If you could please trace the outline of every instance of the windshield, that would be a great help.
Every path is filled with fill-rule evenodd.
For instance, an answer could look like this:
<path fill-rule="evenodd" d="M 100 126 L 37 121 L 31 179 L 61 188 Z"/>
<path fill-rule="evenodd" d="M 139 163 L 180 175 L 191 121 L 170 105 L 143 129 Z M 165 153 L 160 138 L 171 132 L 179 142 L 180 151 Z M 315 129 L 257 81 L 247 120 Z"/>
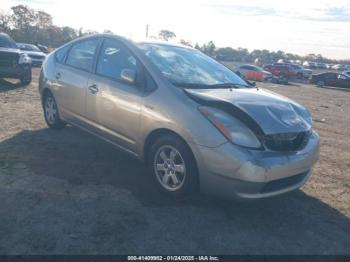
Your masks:
<path fill-rule="evenodd" d="M 247 83 L 230 70 L 221 64 L 197 50 L 188 48 L 159 44 L 154 44 L 142 43 L 138 45 L 145 54 L 157 67 L 161 72 L 165 78 L 175 85 L 179 86 L 206 87 L 210 86 L 223 87 L 233 85 L 235 86 L 248 87 Z"/>
<path fill-rule="evenodd" d="M 30 51 L 41 52 L 39 48 L 34 45 L 26 44 L 18 44 L 18 46 L 21 50 L 26 51 Z"/>
<path fill-rule="evenodd" d="M 0 35 L 0 47 L 7 48 L 15 48 L 17 49 L 16 43 L 10 38 L 6 36 L 2 35 Z"/>

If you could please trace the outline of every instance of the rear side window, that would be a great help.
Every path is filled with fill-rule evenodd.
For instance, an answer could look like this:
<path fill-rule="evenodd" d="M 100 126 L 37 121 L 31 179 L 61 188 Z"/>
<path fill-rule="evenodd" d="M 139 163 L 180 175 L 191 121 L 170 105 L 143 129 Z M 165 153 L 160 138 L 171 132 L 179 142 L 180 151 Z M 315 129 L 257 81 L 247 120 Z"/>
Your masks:
<path fill-rule="evenodd" d="M 56 50 L 55 57 L 57 62 L 63 64 L 64 62 L 64 60 L 68 51 L 70 47 L 70 45 L 68 45 L 62 48 L 57 51 Z"/>
<path fill-rule="evenodd" d="M 121 73 L 123 69 L 131 69 L 136 72 L 138 67 L 136 58 L 132 54 L 129 50 L 116 40 L 112 39 L 106 39 L 103 44 L 101 50 L 97 65 L 96 73 L 102 76 L 105 76 L 117 80 L 121 80 Z"/>
<path fill-rule="evenodd" d="M 93 63 L 94 56 L 99 43 L 99 39 L 95 38 L 93 39 L 83 40 L 83 41 L 76 43 L 78 44 L 73 45 L 68 55 L 66 62 L 66 64 L 74 67 L 80 69 L 87 71 L 91 71 Z"/>

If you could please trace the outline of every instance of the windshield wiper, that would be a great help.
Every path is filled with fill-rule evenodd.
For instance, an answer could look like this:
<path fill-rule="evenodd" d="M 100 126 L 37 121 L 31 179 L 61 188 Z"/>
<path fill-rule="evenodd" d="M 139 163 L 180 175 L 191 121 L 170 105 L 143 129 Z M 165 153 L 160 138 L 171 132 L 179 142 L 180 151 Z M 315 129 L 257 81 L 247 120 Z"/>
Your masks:
<path fill-rule="evenodd" d="M 242 84 L 226 83 L 225 83 L 209 85 L 205 84 L 191 83 L 172 83 L 176 86 L 187 88 L 200 89 L 210 89 L 223 88 L 227 88 L 236 89 L 244 87 L 245 88 L 246 88 L 250 87 Z"/>
<path fill-rule="evenodd" d="M 229 83 L 222 83 L 220 84 L 209 85 L 208 88 L 225 88 L 238 89 L 243 87 L 244 88 L 250 87 L 249 86 L 241 84 Z"/>

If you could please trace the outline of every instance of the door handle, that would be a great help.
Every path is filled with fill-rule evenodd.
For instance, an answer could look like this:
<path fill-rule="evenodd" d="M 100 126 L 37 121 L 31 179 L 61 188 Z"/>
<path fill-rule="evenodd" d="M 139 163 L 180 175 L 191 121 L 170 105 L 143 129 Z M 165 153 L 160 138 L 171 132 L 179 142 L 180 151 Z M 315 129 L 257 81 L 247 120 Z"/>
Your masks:
<path fill-rule="evenodd" d="M 89 86 L 89 89 L 92 94 L 96 94 L 99 90 L 96 84 L 92 84 L 94 85 Z"/>
<path fill-rule="evenodd" d="M 57 72 L 59 73 L 56 73 L 55 77 L 57 80 L 61 78 L 61 73 Z"/>

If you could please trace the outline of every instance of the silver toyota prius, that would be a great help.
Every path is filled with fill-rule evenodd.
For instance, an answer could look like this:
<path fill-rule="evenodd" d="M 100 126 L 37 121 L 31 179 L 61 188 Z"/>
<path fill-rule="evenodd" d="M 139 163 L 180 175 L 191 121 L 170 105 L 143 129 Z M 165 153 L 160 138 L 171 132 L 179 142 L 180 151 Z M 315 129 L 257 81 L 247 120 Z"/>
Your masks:
<path fill-rule="evenodd" d="M 152 178 L 161 190 L 173 197 L 180 197 L 199 191 L 223 196 L 254 199 L 268 197 L 298 189 L 308 180 L 319 153 L 319 137 L 312 128 L 312 119 L 308 110 L 294 101 L 269 91 L 258 88 L 243 80 L 226 67 L 195 49 L 179 45 L 159 42 L 135 42 L 115 35 L 103 34 L 80 38 L 65 45 L 51 53 L 44 62 L 40 76 L 39 85 L 45 119 L 50 128 L 61 129 L 68 123 L 84 130 L 112 144 L 147 164 Z"/>

